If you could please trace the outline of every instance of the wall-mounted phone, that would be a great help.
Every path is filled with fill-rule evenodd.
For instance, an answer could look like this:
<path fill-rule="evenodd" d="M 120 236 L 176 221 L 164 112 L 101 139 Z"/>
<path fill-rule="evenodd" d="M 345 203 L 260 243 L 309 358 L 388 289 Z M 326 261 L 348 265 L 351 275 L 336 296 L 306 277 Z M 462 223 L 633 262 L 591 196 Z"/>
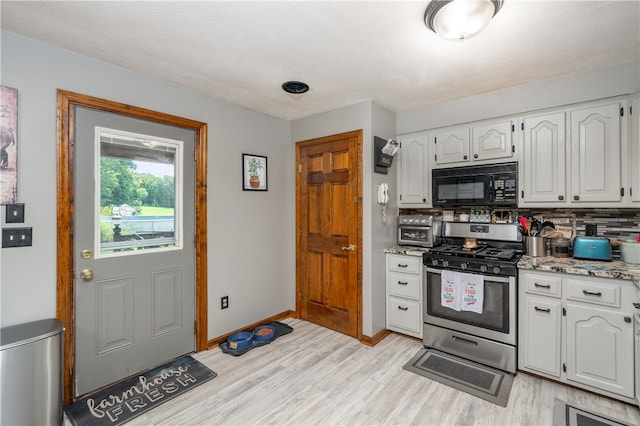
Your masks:
<path fill-rule="evenodd" d="M 385 205 L 389 202 L 389 187 L 388 183 L 384 182 L 377 185 L 377 200 L 378 204 Z"/>

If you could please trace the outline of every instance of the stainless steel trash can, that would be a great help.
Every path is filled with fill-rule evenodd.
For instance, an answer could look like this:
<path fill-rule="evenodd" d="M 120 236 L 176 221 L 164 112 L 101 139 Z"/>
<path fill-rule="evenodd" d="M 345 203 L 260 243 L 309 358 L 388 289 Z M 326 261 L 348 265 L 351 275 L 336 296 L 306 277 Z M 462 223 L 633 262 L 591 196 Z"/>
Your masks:
<path fill-rule="evenodd" d="M 0 425 L 61 425 L 63 420 L 62 393 L 62 343 L 64 327 L 59 319 L 46 319 L 0 329 Z"/>

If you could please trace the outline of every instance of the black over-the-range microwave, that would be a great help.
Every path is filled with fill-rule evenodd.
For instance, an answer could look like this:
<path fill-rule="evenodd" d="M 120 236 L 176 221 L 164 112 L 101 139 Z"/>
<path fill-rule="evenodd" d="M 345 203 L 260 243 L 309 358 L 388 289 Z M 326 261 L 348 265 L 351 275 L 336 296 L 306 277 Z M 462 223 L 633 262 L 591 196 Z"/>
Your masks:
<path fill-rule="evenodd" d="M 434 206 L 450 207 L 461 206 L 492 206 L 517 207 L 518 201 L 518 171 L 517 162 L 438 169 L 432 169 L 432 198 Z"/>

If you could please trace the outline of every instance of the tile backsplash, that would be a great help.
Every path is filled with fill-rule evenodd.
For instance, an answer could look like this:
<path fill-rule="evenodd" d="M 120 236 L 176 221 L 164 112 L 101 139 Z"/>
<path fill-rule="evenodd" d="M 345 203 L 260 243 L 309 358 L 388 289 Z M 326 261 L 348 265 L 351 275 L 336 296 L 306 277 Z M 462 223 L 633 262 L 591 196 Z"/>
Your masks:
<path fill-rule="evenodd" d="M 608 208 L 606 209 L 510 209 L 513 220 L 519 216 L 523 216 L 540 215 L 544 216 L 567 215 L 575 216 L 575 236 L 585 236 L 587 225 L 595 224 L 597 229 L 597 236 L 609 238 L 614 243 L 613 248 L 614 259 L 619 257 L 619 250 L 615 243 L 619 240 L 630 240 L 635 241 L 640 233 L 640 209 L 622 209 Z M 442 209 L 437 209 L 400 209 L 399 214 L 442 214 Z M 461 213 L 469 213 L 471 209 L 467 208 L 459 208 L 455 210 L 455 218 Z"/>

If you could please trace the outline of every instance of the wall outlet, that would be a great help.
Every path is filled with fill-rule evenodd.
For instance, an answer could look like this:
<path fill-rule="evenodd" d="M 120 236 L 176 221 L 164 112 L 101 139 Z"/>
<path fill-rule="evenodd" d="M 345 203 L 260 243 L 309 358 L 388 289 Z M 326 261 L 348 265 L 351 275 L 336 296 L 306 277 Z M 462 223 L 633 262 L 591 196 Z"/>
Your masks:
<path fill-rule="evenodd" d="M 2 248 L 17 247 L 32 246 L 32 228 L 2 228 Z"/>
<path fill-rule="evenodd" d="M 229 298 L 228 296 L 224 296 L 222 297 L 221 298 L 221 309 L 227 309 L 229 306 Z"/>

